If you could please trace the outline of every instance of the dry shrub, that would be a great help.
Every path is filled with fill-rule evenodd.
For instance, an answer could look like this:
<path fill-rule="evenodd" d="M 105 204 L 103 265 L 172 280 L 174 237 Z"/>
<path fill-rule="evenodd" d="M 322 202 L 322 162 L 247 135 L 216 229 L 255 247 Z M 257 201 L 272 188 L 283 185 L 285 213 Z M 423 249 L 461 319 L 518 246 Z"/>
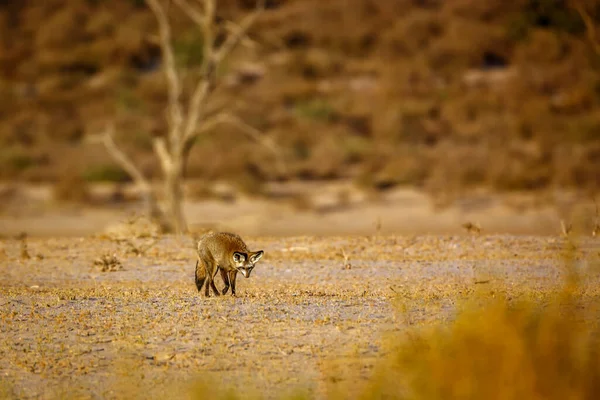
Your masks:
<path fill-rule="evenodd" d="M 294 104 L 294 113 L 297 118 L 305 118 L 311 120 L 325 122 L 330 122 L 337 119 L 337 112 L 325 99 L 314 98 L 303 101 L 299 101 Z"/>
<path fill-rule="evenodd" d="M 463 20 L 458 18 L 449 20 L 445 28 L 447 33 L 432 43 L 427 55 L 431 68 L 441 73 L 452 73 L 447 77 L 451 77 L 457 72 L 463 70 L 468 67 L 477 67 L 482 65 L 484 52 L 494 48 L 496 51 L 503 52 L 503 30 L 497 27 L 482 22 L 469 20 Z"/>
<path fill-rule="evenodd" d="M 427 177 L 424 183 L 427 190 L 431 192 L 440 192 L 445 191 L 452 192 L 464 188 L 468 188 L 477 187 L 483 184 L 488 173 L 488 169 L 493 160 L 490 160 L 491 153 L 486 149 L 476 145 L 470 144 L 446 143 L 435 149 L 430 156 L 432 164 L 429 168 Z"/>
<path fill-rule="evenodd" d="M 340 73 L 343 69 L 342 58 L 324 50 L 314 49 L 309 51 L 297 52 L 291 60 L 290 67 L 290 72 L 301 76 L 309 80 L 318 79 Z"/>
<path fill-rule="evenodd" d="M 82 175 L 84 180 L 88 182 L 127 182 L 131 180 L 129 176 L 123 169 L 116 165 L 112 164 L 103 164 L 99 165 L 91 165 L 85 169 Z"/>
<path fill-rule="evenodd" d="M 189 197 L 195 200 L 202 200 L 209 199 L 214 196 L 210 183 L 203 180 L 196 180 L 187 183 L 187 190 L 186 192 Z"/>
<path fill-rule="evenodd" d="M 292 208 L 296 211 L 312 211 L 315 207 L 310 195 L 311 194 L 305 193 L 297 193 L 297 194 L 290 196 L 288 201 Z"/>
<path fill-rule="evenodd" d="M 114 272 L 119 271 L 124 269 L 120 261 L 115 255 L 105 254 L 93 261 L 93 267 L 103 272 Z"/>
<path fill-rule="evenodd" d="M 490 0 L 483 2 L 476 0 L 454 0 L 447 4 L 448 11 L 458 16 L 471 18 L 486 21 L 490 20 L 514 11 L 518 11 L 519 7 L 522 7 L 522 0 L 507 2 L 503 0 Z"/>
<path fill-rule="evenodd" d="M 382 51 L 387 56 L 397 56 L 418 54 L 428 47 L 433 40 L 441 35 L 443 31 L 443 27 L 438 14 L 432 11 L 418 10 L 412 12 L 404 18 L 404 22 L 397 24 L 384 35 Z"/>
<path fill-rule="evenodd" d="M 429 168 L 426 164 L 425 157 L 415 154 L 420 151 L 413 146 L 402 147 L 394 148 L 391 153 L 375 155 L 371 155 L 371 168 L 363 171 L 357 178 L 357 183 L 361 186 L 367 188 L 384 189 L 399 185 L 412 185 L 419 186 L 423 184 L 429 173 Z"/>
<path fill-rule="evenodd" d="M 476 173 L 486 175 L 484 180 L 501 189 L 536 186 L 593 186 L 598 182 L 595 151 L 568 150 L 584 161 L 562 160 L 553 155 L 541 161 L 526 154 L 514 156 L 508 146 L 495 146 L 494 136 L 535 141 L 544 149 L 591 143 L 598 139 L 600 90 L 599 59 L 593 50 L 582 20 L 568 2 L 547 0 L 490 1 L 466 0 L 410 0 L 380 1 L 366 0 L 296 1 L 268 0 L 268 9 L 249 36 L 259 44 L 254 62 L 266 72 L 250 85 L 236 83 L 217 92 L 215 109 L 231 103 L 232 111 L 265 134 L 274 136 L 284 152 L 290 154 L 291 178 L 346 175 L 346 163 L 354 163 L 352 171 L 374 176 L 370 158 L 373 148 L 423 143 L 435 148 L 446 139 L 460 147 L 463 140 L 471 140 L 484 151 L 491 146 L 504 155 L 493 162 L 498 165 L 510 164 L 510 178 L 501 178 L 490 168 Z M 13 7 L 18 24 L 0 23 L 0 31 L 7 37 L 18 38 L 3 67 L 5 101 L 0 106 L 0 112 L 9 117 L 18 107 L 20 118 L 7 117 L 0 128 L 0 137 L 7 145 L 38 146 L 54 160 L 66 145 L 76 149 L 90 125 L 101 124 L 116 111 L 118 123 L 128 134 L 121 138 L 136 161 L 151 154 L 151 133 L 163 132 L 166 96 L 164 76 L 158 70 L 156 42 L 145 37 L 144 32 L 156 31 L 156 22 L 142 0 L 110 3 L 80 0 L 59 8 L 39 2 Z M 237 131 L 222 126 L 203 137 L 193 150 L 186 176 L 208 179 L 236 176 L 247 168 L 247 161 L 236 156 L 247 143 Z M 36 162 L 27 148 L 21 152 L 0 151 L 0 176 L 5 179 L 47 180 L 56 178 L 58 172 Z M 188 18 L 172 8 L 169 14 L 178 61 L 194 65 L 199 42 Z M 336 138 L 343 148 L 343 163 L 338 161 L 337 149 L 321 142 L 322 131 L 344 123 L 347 129 Z M 245 14 L 255 1 L 219 1 L 219 17 Z M 447 152 L 438 150 L 427 176 L 443 165 Z M 581 2 L 597 24 L 599 6 L 592 0 Z M 515 176 L 528 170 L 545 168 L 544 179 Z M 431 161 L 427 148 L 420 148 L 413 153 L 423 166 Z M 319 172 L 320 159 L 334 153 L 336 161 Z M 459 174 L 455 166 L 454 180 L 474 175 L 472 169 Z M 262 170 L 272 170 L 270 161 L 253 162 Z M 155 159 L 143 171 L 154 175 Z M 93 163 L 86 158 L 81 169 Z M 355 112 L 365 121 L 356 123 Z M 184 96 L 190 95 L 184 82 Z M 264 174 L 268 179 L 280 176 Z"/>
<path fill-rule="evenodd" d="M 252 168 L 248 168 L 245 170 L 238 173 L 237 172 L 234 176 L 228 177 L 234 187 L 238 189 L 242 193 L 252 196 L 260 196 L 264 194 L 264 180 L 260 176 L 253 172 L 255 170 Z"/>
<path fill-rule="evenodd" d="M 333 132 L 324 133 L 326 136 L 318 143 L 316 145 L 307 164 L 307 168 L 310 168 L 313 172 L 315 178 L 322 179 L 334 179 L 339 177 L 344 171 L 344 158 L 345 156 L 341 141 L 333 135 Z"/>
<path fill-rule="evenodd" d="M 489 157 L 489 170 L 487 174 L 493 187 L 502 190 L 533 190 L 542 188 L 546 186 L 552 178 L 550 166 L 543 152 L 538 156 L 533 156 L 527 153 L 527 145 L 513 142 L 512 148 L 507 151 L 498 153 L 490 152 Z"/>
<path fill-rule="evenodd" d="M 46 15 L 46 21 L 36 32 L 35 44 L 40 48 L 54 48 L 62 46 L 71 41 L 72 39 L 80 36 L 83 26 L 81 19 L 84 15 L 82 7 L 66 7 L 56 8 L 53 12 L 49 12 L 48 8 L 45 9 Z"/>
<path fill-rule="evenodd" d="M 0 177 L 5 178 L 19 174 L 35 165 L 36 161 L 31 154 L 26 151 L 19 148 L 5 148 L 0 151 Z"/>
<path fill-rule="evenodd" d="M 561 60 L 565 55 L 565 47 L 564 40 L 554 32 L 543 30 L 538 30 L 531 33 L 527 41 L 517 48 L 515 55 L 515 60 L 518 62 L 523 62 L 544 64 L 549 63 L 555 63 Z"/>
<path fill-rule="evenodd" d="M 84 178 L 78 172 L 64 172 L 54 186 L 53 189 L 53 195 L 55 200 L 63 202 L 80 203 L 84 203 L 90 201 L 91 197 L 88 184 Z"/>
<path fill-rule="evenodd" d="M 17 202 L 18 202 L 21 196 L 20 190 L 18 186 L 13 184 L 8 184 L 0 186 L 0 212 L 4 211 Z"/>
<path fill-rule="evenodd" d="M 566 187 L 572 186 L 573 188 L 584 187 L 591 191 L 598 190 L 600 183 L 600 144 L 595 143 L 587 146 L 579 145 L 570 146 L 555 150 L 552 162 L 552 166 L 557 184 Z"/>

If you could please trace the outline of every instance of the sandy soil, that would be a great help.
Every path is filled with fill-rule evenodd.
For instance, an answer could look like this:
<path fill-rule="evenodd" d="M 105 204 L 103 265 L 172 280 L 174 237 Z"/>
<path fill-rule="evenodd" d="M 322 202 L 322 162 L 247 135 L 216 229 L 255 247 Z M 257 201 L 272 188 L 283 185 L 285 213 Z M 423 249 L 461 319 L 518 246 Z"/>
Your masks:
<path fill-rule="evenodd" d="M 226 190 L 224 197 L 232 196 L 230 201 L 216 198 L 203 200 L 190 200 L 185 203 L 184 209 L 191 231 L 210 229 L 232 230 L 244 235 L 277 236 L 322 235 L 421 234 L 464 234 L 463 224 L 468 222 L 480 226 L 483 232 L 490 234 L 555 235 L 561 232 L 561 220 L 574 224 L 589 234 L 595 215 L 594 203 L 571 194 L 553 197 L 554 206 L 542 205 L 536 195 L 473 193 L 451 203 L 443 209 L 435 207 L 436 199 L 414 189 L 402 188 L 383 193 L 374 198 L 347 183 L 292 184 L 270 189 L 271 197 L 255 198 L 239 195 Z M 117 229 L 123 220 L 142 213 L 141 203 L 133 201 L 106 206 L 106 200 L 100 201 L 103 206 L 71 205 L 53 202 L 51 186 L 23 186 L 0 185 L 0 235 L 11 236 L 24 232 L 31 236 L 83 236 Z M 99 185 L 93 188 L 96 198 L 109 198 L 115 187 Z M 125 187 L 121 189 L 128 197 L 135 197 L 135 188 Z M 302 207 L 294 206 L 291 199 L 302 199 Z"/>
<path fill-rule="evenodd" d="M 41 238 L 22 241 L 7 238 L 0 243 L 0 392 L 19 398 L 135 398 L 161 398 L 186 393 L 194 382 L 209 380 L 212 384 L 200 390 L 205 396 L 225 387 L 272 397 L 301 388 L 317 399 L 325 396 L 334 384 L 356 385 L 368 378 L 378 359 L 386 353 L 386 335 L 452 318 L 459 305 L 476 294 L 489 298 L 503 294 L 514 300 L 526 295 L 541 298 L 563 282 L 566 241 L 558 237 L 479 235 L 336 236 L 324 238 L 310 236 L 282 238 L 247 236 L 249 247 L 266 251 L 251 278 L 238 280 L 238 297 L 203 298 L 193 284 L 194 250 L 192 238 L 180 236 L 142 237 L 121 240 L 109 235 L 82 238 Z M 598 265 L 600 245 L 594 238 L 581 239 L 568 254 L 575 257 L 574 267 L 583 271 Z M 120 263 L 104 270 L 93 261 L 104 255 L 115 255 Z M 589 295 L 598 297 L 598 279 L 584 282 Z"/>

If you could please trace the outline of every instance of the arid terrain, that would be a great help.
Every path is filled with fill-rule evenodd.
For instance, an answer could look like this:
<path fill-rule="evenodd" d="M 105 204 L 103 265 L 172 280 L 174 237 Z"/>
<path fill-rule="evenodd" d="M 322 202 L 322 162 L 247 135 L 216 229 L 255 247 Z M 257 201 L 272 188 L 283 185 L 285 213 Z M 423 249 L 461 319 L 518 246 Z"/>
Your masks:
<path fill-rule="evenodd" d="M 434 400 L 597 399 L 600 388 L 600 4 L 597 0 L 452 0 L 268 0 L 254 20 L 255 0 L 218 0 L 213 15 L 209 1 L 80 0 L 0 1 L 0 399 L 245 399 L 249 398 Z M 209 229 L 239 232 L 253 250 L 266 251 L 250 279 L 238 278 L 237 297 L 203 298 L 194 286 L 195 240 Z M 170 229 L 157 215 L 154 199 L 176 220 Z M 152 214 L 162 231 L 144 218 Z"/>
<path fill-rule="evenodd" d="M 238 297 L 201 298 L 193 284 L 194 244 L 192 236 L 154 236 L 139 233 L 125 238 L 113 233 L 79 238 L 3 239 L 0 243 L 0 393 L 6 398 L 163 398 L 168 393 L 170 398 L 214 398 L 232 388 L 244 398 L 255 395 L 273 398 L 298 392 L 310 398 L 332 398 L 342 392 L 344 398 L 359 396 L 379 362 L 403 333 L 451 320 L 466 302 L 505 298 L 511 303 L 527 299 L 543 304 L 564 283 L 569 271 L 565 265 L 586 274 L 599 266 L 600 244 L 592 237 L 569 240 L 558 236 L 460 235 L 377 235 L 314 237 L 246 237 L 250 248 L 266 250 L 251 279 L 238 278 Z M 600 293 L 597 275 L 591 275 L 579 284 L 580 308 L 591 311 Z"/>

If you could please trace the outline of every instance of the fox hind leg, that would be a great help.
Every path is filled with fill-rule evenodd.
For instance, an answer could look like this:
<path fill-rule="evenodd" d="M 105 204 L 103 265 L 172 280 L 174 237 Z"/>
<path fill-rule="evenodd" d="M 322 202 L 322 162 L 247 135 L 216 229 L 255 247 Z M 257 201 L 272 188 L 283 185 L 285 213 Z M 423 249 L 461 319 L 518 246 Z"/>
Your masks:
<path fill-rule="evenodd" d="M 211 279 L 210 284 L 211 287 L 215 296 L 220 296 L 221 293 L 218 290 L 215 285 L 214 280 L 215 279 Z"/>
<path fill-rule="evenodd" d="M 212 275 L 210 284 L 214 294 L 216 295 L 214 296 L 219 296 L 220 294 L 220 293 L 216 287 L 214 281 L 215 276 L 216 278 L 217 270 L 220 270 L 217 265 L 217 267 Z"/>
<path fill-rule="evenodd" d="M 209 292 L 212 287 L 213 292 L 215 296 L 219 296 L 220 294 L 217 289 L 214 283 L 214 279 L 213 279 L 216 274 L 216 270 L 219 267 L 212 265 L 216 268 L 206 268 L 206 272 L 207 282 L 205 288 L 205 296 L 208 297 L 210 296 Z"/>
<path fill-rule="evenodd" d="M 204 268 L 200 268 L 200 271 L 199 269 L 200 263 L 198 259 L 196 263 L 195 274 L 195 282 L 198 292 L 200 292 L 205 281 L 206 277 L 206 272 Z"/>

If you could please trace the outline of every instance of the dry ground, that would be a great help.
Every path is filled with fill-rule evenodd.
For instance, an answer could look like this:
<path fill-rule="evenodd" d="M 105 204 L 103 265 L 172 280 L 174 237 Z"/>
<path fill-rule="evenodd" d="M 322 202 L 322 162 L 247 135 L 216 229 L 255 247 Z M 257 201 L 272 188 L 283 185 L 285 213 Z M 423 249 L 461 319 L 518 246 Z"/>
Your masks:
<path fill-rule="evenodd" d="M 561 192 L 553 193 L 547 200 L 535 193 L 498 194 L 483 190 L 466 193 L 443 208 L 435 206 L 441 199 L 414 188 L 406 187 L 389 190 L 376 196 L 358 188 L 349 181 L 337 182 L 291 183 L 274 186 L 270 189 L 271 197 L 251 197 L 242 195 L 226 185 L 220 189 L 232 197 L 228 201 L 220 197 L 195 199 L 190 185 L 186 186 L 188 197 L 183 207 L 191 231 L 210 229 L 235 231 L 243 235 L 261 236 L 342 235 L 397 234 L 457 234 L 465 232 L 462 225 L 468 222 L 480 225 L 486 234 L 552 235 L 561 233 L 561 220 L 573 225 L 574 229 L 587 234 L 592 232 L 594 223 L 600 221 L 596 205 L 590 198 L 577 193 Z M 52 185 L 31 185 L 20 183 L 0 183 L 0 236 L 13 236 L 25 231 L 31 236 L 86 236 L 118 229 L 123 220 L 142 213 L 144 209 L 135 185 L 90 185 L 92 203 L 68 203 L 54 199 Z M 110 196 L 119 191 L 132 200 L 111 203 Z"/>
<path fill-rule="evenodd" d="M 234 387 L 246 395 L 257 392 L 271 398 L 297 389 L 307 391 L 311 397 L 322 398 L 337 384 L 350 388 L 365 382 L 380 357 L 387 352 L 385 335 L 450 319 L 463 301 L 477 294 L 487 298 L 506 294 L 510 299 L 531 298 L 541 301 L 563 281 L 565 253 L 575 257 L 573 265 L 581 271 L 597 266 L 600 255 L 598 241 L 590 238 L 578 240 L 576 247 L 566 252 L 566 239 L 556 237 L 474 236 L 397 236 L 295 237 L 289 238 L 247 237 L 249 247 L 267 252 L 250 279 L 238 280 L 238 297 L 201 298 L 193 284 L 194 255 L 191 237 L 164 236 L 157 239 L 142 237 L 123 242 L 109 237 L 28 239 L 27 243 L 14 239 L 0 241 L 0 393 L 16 398 L 132 398 L 135 394 L 145 398 L 186 393 L 192 383 L 204 380 L 218 382 L 217 388 Z M 104 255 L 115 255 L 121 263 L 104 270 L 93 261 Z M 597 298 L 598 279 L 586 281 L 582 289 L 587 299 Z"/>

